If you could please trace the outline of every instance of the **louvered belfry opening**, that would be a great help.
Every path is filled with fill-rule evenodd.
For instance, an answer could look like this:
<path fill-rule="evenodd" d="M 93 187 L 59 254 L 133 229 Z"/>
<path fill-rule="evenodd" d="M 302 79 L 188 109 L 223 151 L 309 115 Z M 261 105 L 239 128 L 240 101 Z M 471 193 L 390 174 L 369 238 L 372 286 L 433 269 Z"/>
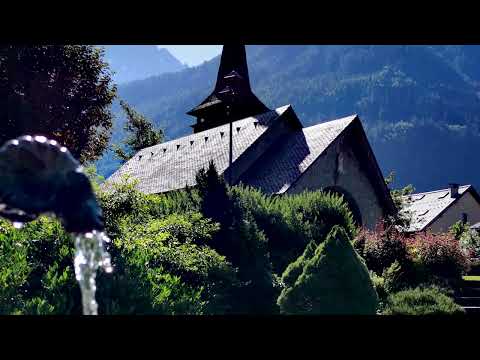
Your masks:
<path fill-rule="evenodd" d="M 194 134 L 196 133 L 222 125 L 237 120 L 267 112 L 269 110 L 255 95 L 252 91 L 250 86 L 245 46 L 243 45 L 224 45 L 222 52 L 216 84 L 214 90 L 206 99 L 193 109 L 186 113 L 197 118 L 196 123 L 192 126 Z"/>

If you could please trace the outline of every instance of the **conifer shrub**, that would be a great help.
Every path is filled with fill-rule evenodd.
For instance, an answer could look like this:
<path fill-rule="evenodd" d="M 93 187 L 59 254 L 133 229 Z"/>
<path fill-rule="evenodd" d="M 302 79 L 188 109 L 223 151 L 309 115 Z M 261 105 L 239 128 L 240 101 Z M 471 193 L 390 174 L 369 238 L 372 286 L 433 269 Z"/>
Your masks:
<path fill-rule="evenodd" d="M 353 247 L 346 231 L 336 224 L 332 229 L 324 242 L 317 246 L 313 255 L 309 260 L 298 261 L 300 263 L 305 262 L 301 273 L 291 286 L 286 286 L 279 297 L 278 302 L 281 312 L 285 314 L 375 314 L 377 309 L 378 297 L 367 269 L 362 259 L 356 252 Z M 292 276 L 291 271 L 298 272 L 294 266 L 285 271 L 282 278 L 290 284 L 296 276 Z M 310 249 L 304 253 L 304 259 L 308 257 Z"/>
<path fill-rule="evenodd" d="M 456 304 L 453 300 L 437 287 L 428 287 L 424 288 L 418 287 L 414 289 L 404 290 L 393 294 L 388 297 L 388 300 L 383 314 L 388 315 L 450 315 L 454 314 L 456 315 L 465 313 L 464 309 L 460 306 Z"/>
<path fill-rule="evenodd" d="M 234 267 L 238 268 L 238 278 L 240 286 L 236 289 L 232 304 L 231 313 L 253 313 L 262 314 L 276 312 L 277 308 L 275 300 L 278 295 L 278 288 L 275 284 L 270 260 L 267 237 L 259 227 L 252 213 L 238 193 L 227 187 L 222 176 L 218 175 L 214 164 L 210 162 L 208 169 L 199 171 L 196 177 L 197 186 L 202 214 L 220 225 L 220 229 L 213 237 L 209 244 L 216 251 L 227 258 Z"/>
<path fill-rule="evenodd" d="M 418 279 L 416 282 L 413 276 L 408 276 L 410 275 L 398 261 L 395 261 L 387 268 L 383 270 L 382 276 L 384 280 L 384 288 L 387 293 L 391 294 L 407 288 L 418 284 Z"/>

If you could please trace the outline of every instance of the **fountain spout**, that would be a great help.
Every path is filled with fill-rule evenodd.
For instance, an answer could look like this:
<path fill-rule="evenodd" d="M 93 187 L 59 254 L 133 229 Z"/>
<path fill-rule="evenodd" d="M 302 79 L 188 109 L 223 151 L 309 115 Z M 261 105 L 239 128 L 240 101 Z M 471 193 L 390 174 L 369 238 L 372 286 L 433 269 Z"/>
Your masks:
<path fill-rule="evenodd" d="M 27 222 L 33 220 L 42 213 L 53 213 L 60 219 L 68 232 L 83 233 L 94 230 L 103 231 L 103 221 L 100 208 L 93 193 L 90 183 L 81 166 L 65 147 L 61 147 L 56 141 L 49 140 L 42 136 L 24 136 L 7 142 L 0 149 L 0 216 L 16 222 Z"/>

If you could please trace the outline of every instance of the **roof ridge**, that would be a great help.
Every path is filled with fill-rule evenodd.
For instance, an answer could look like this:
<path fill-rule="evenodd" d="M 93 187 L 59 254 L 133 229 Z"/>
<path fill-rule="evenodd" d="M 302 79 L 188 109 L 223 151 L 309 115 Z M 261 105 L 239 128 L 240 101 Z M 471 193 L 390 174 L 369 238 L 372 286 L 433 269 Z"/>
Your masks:
<path fill-rule="evenodd" d="M 139 153 L 156 147 L 160 147 L 162 145 L 166 146 L 174 142 L 187 140 L 188 138 L 193 136 L 198 137 L 202 134 L 208 134 L 213 133 L 220 128 L 227 126 L 229 126 L 229 123 L 226 123 L 213 128 L 208 129 L 201 132 L 185 135 L 165 142 L 147 147 L 140 150 L 134 155 L 135 158 Z M 284 113 L 292 105 L 288 104 L 268 111 L 263 113 L 252 116 L 250 116 L 240 119 L 236 120 L 232 122 L 233 125 L 239 122 L 249 119 L 255 120 L 257 116 L 262 116 L 271 113 L 276 112 L 278 116 Z"/>
<path fill-rule="evenodd" d="M 322 122 L 306 127 L 302 128 L 305 129 L 303 130 L 311 128 L 325 125 L 336 122 L 345 121 L 349 120 L 351 123 L 356 118 L 359 116 L 355 114 L 344 117 L 335 119 Z"/>

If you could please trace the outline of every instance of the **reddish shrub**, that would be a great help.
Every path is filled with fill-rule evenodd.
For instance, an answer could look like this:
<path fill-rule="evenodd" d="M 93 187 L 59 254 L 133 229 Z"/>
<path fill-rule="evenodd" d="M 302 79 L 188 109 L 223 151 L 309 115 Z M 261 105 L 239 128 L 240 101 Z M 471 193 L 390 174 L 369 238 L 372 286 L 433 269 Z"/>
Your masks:
<path fill-rule="evenodd" d="M 440 234 L 427 233 L 418 233 L 412 238 L 408 240 L 408 253 L 415 262 L 421 264 L 429 274 L 444 278 L 459 278 L 463 272 L 467 270 L 469 266 L 469 262 L 468 258 L 461 248 L 459 241 L 454 238 L 452 234 L 448 233 Z"/>
<path fill-rule="evenodd" d="M 354 246 L 358 252 L 362 255 L 365 260 L 368 269 L 380 274 L 394 262 L 397 261 L 402 265 L 407 259 L 406 241 L 404 235 L 400 233 L 392 227 L 388 227 L 382 222 L 377 225 L 373 231 L 365 229 L 362 229 L 354 241 Z"/>

